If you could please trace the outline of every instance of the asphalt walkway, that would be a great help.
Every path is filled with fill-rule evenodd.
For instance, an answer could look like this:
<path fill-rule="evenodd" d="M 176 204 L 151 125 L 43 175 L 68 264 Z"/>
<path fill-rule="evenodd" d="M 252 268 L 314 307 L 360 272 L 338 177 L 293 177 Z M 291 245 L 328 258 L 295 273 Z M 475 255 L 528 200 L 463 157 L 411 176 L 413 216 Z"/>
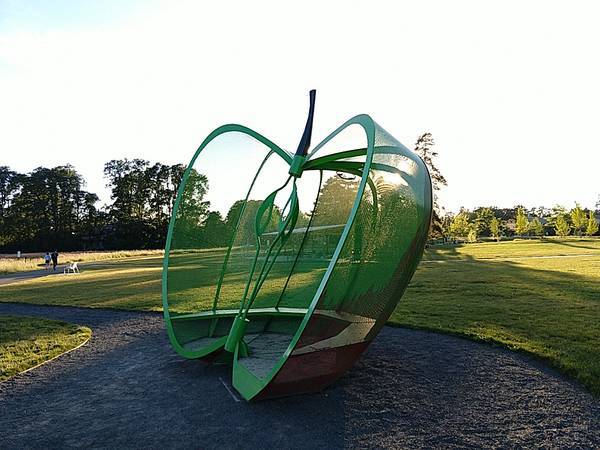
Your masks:
<path fill-rule="evenodd" d="M 467 448 L 514 447 L 591 448 L 600 446 L 600 401 L 575 383 L 530 357 L 455 337 L 420 331 L 386 327 L 357 365 L 344 377 L 322 393 L 254 403 L 241 402 L 231 387 L 229 368 L 181 358 L 169 347 L 161 314 L 1 303 L 0 314 L 17 314 L 61 319 L 91 327 L 94 333 L 88 344 L 45 365 L 0 384 L 0 449 L 44 448 L 308 448 Z"/>

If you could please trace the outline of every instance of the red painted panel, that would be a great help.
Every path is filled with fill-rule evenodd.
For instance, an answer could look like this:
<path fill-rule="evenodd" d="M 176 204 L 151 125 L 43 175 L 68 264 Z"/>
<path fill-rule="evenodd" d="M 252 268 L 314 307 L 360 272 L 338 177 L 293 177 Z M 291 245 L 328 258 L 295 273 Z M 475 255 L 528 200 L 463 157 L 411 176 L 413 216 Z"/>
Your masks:
<path fill-rule="evenodd" d="M 370 342 L 363 342 L 355 344 L 308 353 L 289 357 L 285 364 L 271 382 L 255 399 L 256 400 L 306 393 L 317 392 L 323 389 L 343 375 L 348 370 L 367 348 Z"/>

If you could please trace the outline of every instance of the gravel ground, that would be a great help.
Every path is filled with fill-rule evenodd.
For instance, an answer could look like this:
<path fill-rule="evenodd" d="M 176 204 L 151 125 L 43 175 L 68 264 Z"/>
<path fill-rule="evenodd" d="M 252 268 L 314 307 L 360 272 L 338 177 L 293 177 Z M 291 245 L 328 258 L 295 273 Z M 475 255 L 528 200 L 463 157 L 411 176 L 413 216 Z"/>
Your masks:
<path fill-rule="evenodd" d="M 398 448 L 464 448 L 497 447 L 600 448 L 600 399 L 594 399 L 587 391 L 531 358 L 497 348 L 439 334 L 386 327 L 361 360 L 344 378 L 322 393 L 249 404 L 231 396 L 228 368 L 180 358 L 169 346 L 160 314 L 13 304 L 0 304 L 0 313 L 29 315 L 60 319 L 92 327 L 93 336 L 87 345 L 32 371 L 0 384 L 0 449 L 93 447 L 98 448 Z"/>

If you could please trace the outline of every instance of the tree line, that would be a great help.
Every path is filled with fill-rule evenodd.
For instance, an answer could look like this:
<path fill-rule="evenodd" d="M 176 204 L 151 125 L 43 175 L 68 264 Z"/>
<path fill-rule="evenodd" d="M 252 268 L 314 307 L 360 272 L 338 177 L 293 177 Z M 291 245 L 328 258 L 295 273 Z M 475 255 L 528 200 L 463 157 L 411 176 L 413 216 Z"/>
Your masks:
<path fill-rule="evenodd" d="M 475 242 L 479 237 L 491 237 L 498 239 L 504 236 L 554 236 L 565 237 L 570 235 L 581 236 L 590 236 L 598 234 L 599 230 L 598 216 L 600 216 L 600 195 L 596 204 L 596 210 L 584 209 L 578 204 L 570 210 L 559 204 L 551 208 L 541 207 L 528 209 L 519 205 L 512 208 L 480 207 L 470 210 L 462 208 L 458 214 L 445 214 L 443 208 L 439 205 L 437 193 L 443 186 L 447 186 L 447 182 L 435 163 L 438 153 L 434 150 L 435 143 L 431 133 L 425 133 L 417 139 L 414 150 L 419 155 L 426 165 L 430 174 L 433 191 L 433 212 L 429 238 L 459 239 L 471 242 Z"/>
<path fill-rule="evenodd" d="M 0 253 L 59 250 L 77 250 L 152 249 L 164 247 L 169 224 L 177 195 L 186 167 L 180 164 L 172 165 L 154 163 L 141 159 L 122 159 L 108 161 L 104 166 L 104 176 L 111 193 L 109 204 L 98 207 L 98 196 L 85 190 L 84 178 L 70 165 L 48 168 L 40 167 L 27 174 L 18 173 L 5 166 L 0 166 Z M 180 201 L 178 213 L 178 232 L 174 238 L 180 248 L 208 248 L 226 246 L 243 210 L 245 217 L 240 226 L 240 234 L 245 235 L 253 232 L 254 216 L 261 203 L 255 200 L 234 202 L 224 218 L 219 211 L 213 210 L 205 197 L 209 188 L 209 180 L 193 168 L 188 174 L 187 182 Z M 270 225 L 274 230 L 281 212 L 275 206 Z M 297 222 L 298 226 L 306 226 L 310 217 L 302 212 Z"/>
<path fill-rule="evenodd" d="M 6 166 L 0 166 L 0 252 L 63 250 L 132 249 L 163 248 L 179 185 L 186 169 L 183 164 L 167 165 L 140 159 L 120 159 L 107 162 L 104 167 L 104 176 L 111 193 L 111 203 L 98 207 L 98 195 L 85 190 L 85 181 L 72 165 L 67 165 L 51 168 L 39 167 L 26 174 L 17 173 Z M 414 149 L 427 166 L 432 180 L 434 209 L 430 236 L 474 241 L 481 237 L 492 237 L 498 239 L 502 236 L 589 235 L 599 234 L 595 211 L 583 209 L 578 205 L 569 210 L 561 206 L 527 209 L 521 206 L 510 208 L 480 207 L 470 211 L 464 208 L 456 215 L 445 213 L 438 203 L 437 192 L 448 183 L 434 162 L 437 157 L 431 133 L 425 133 L 417 139 Z M 191 169 L 179 209 L 189 227 L 189 233 L 185 229 L 185 222 L 179 237 L 182 246 L 211 247 L 227 245 L 223 241 L 237 224 L 244 201 L 235 202 L 224 218 L 219 211 L 210 211 L 210 203 L 203 200 L 209 188 L 207 177 Z M 331 197 L 333 203 L 328 214 L 333 214 L 348 189 L 333 183 L 325 186 L 322 198 L 322 202 Z M 249 213 L 258 209 L 260 203 L 249 201 L 244 210 Z M 297 226 L 306 226 L 310 217 L 302 214 Z M 600 210 L 600 199 L 596 207 Z"/>
<path fill-rule="evenodd" d="M 557 205 L 551 208 L 541 207 L 528 209 L 522 206 L 516 206 L 512 208 L 480 207 L 472 210 L 462 209 L 456 215 L 448 214 L 443 217 L 441 236 L 453 239 L 459 239 L 474 242 L 480 237 L 489 237 L 497 239 L 513 236 L 521 237 L 530 236 L 557 236 L 562 237 L 571 236 L 590 236 L 598 234 L 599 228 L 596 210 L 584 209 L 576 202 L 575 207 L 569 210 L 563 206 Z M 600 209 L 600 200 L 596 206 Z"/>
<path fill-rule="evenodd" d="M 108 161 L 104 167 L 104 174 L 111 192 L 111 204 L 98 208 L 98 195 L 85 190 L 85 181 L 72 165 L 67 165 L 51 168 L 39 167 L 29 173 L 23 174 L 12 170 L 6 166 L 0 166 L 0 252 L 54 250 L 130 249 L 159 248 L 163 245 L 177 190 L 185 169 L 183 165 L 152 164 L 148 161 L 140 159 Z"/>

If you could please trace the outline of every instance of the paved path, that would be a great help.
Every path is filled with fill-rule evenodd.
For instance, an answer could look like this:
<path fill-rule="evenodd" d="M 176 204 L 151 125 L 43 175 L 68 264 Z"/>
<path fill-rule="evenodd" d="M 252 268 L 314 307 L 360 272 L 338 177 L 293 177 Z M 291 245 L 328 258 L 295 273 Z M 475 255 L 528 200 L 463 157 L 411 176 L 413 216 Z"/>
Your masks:
<path fill-rule="evenodd" d="M 93 337 L 87 345 L 34 370 L 0 384 L 0 449 L 93 447 L 98 448 L 352 448 L 377 447 L 429 448 L 530 447 L 578 448 L 600 447 L 600 402 L 576 384 L 528 357 L 450 336 L 386 327 L 362 359 L 348 374 L 323 393 L 248 404 L 236 401 L 229 392 L 229 370 L 224 366 L 212 366 L 199 361 L 184 360 L 170 349 L 159 314 L 12 304 L 0 304 L 0 313 L 37 315 L 85 324 L 93 329 Z"/>
<path fill-rule="evenodd" d="M 53 275 L 63 275 L 63 272 L 65 265 L 61 266 L 57 266 L 56 272 L 52 270 L 47 271 L 43 269 L 39 270 L 11 273 L 13 274 L 0 275 L 0 285 L 8 284 L 35 278 L 43 277 Z"/>

